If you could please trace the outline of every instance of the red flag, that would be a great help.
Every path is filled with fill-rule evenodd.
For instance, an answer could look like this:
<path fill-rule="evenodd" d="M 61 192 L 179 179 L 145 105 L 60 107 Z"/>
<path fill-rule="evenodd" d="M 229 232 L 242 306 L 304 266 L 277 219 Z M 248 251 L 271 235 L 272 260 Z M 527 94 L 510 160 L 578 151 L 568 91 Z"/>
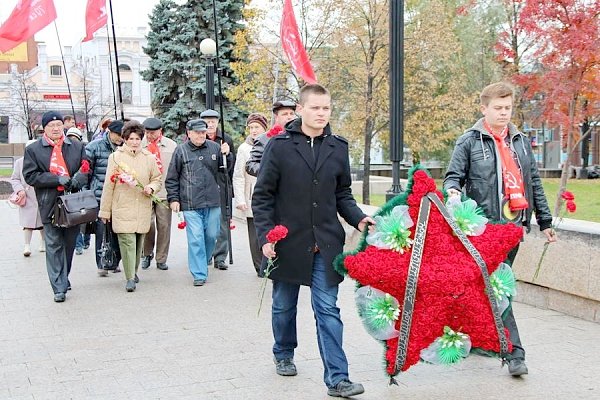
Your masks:
<path fill-rule="evenodd" d="M 106 0 L 88 0 L 86 10 L 86 37 L 81 41 L 83 42 L 90 41 L 93 37 L 93 33 L 103 26 L 107 23 L 107 19 Z"/>
<path fill-rule="evenodd" d="M 12 49 L 21 43 L 26 41 L 39 31 L 55 20 L 57 16 L 53 0 L 20 0 L 17 4 L 8 18 L 0 28 L 0 51 L 6 52 Z"/>
<path fill-rule="evenodd" d="M 299 34 L 298 28 L 292 6 L 291 0 L 284 0 L 283 14 L 280 29 L 280 34 L 282 43 L 282 47 L 291 64 L 293 70 L 307 82 L 312 84 L 317 82 L 315 75 Z"/>

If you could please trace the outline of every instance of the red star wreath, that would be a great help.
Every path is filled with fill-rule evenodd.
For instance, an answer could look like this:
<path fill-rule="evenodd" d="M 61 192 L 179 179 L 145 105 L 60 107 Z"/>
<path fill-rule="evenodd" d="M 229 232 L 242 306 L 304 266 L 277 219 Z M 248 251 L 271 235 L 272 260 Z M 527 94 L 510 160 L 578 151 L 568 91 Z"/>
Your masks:
<path fill-rule="evenodd" d="M 436 353 L 443 364 L 453 362 L 467 355 L 472 347 L 495 353 L 501 353 L 499 329 L 508 339 L 508 331 L 496 322 L 490 299 L 486 294 L 482 270 L 437 207 L 430 207 L 424 242 L 415 243 L 415 233 L 422 199 L 429 194 L 443 201 L 444 197 L 437 189 L 434 181 L 423 168 L 417 167 L 411 171 L 406 192 L 389 201 L 376 215 L 376 228 L 381 229 L 387 224 L 387 233 L 375 234 L 365 232 L 357 251 L 339 256 L 335 263 L 339 273 L 346 273 L 359 283 L 356 297 L 358 310 L 368 331 L 385 344 L 386 373 L 392 377 L 401 371 L 405 371 L 421 359 L 432 362 L 426 355 L 435 348 L 444 350 Z M 490 224 L 478 211 L 471 216 L 485 220 L 477 236 L 469 236 L 468 240 L 480 254 L 492 281 L 493 296 L 506 302 L 514 292 L 514 278 L 509 268 L 502 263 L 510 252 L 520 241 L 523 233 L 521 228 L 513 224 Z M 412 323 L 405 324 L 411 328 L 405 334 L 408 339 L 405 349 L 406 354 L 402 365 L 396 366 L 399 340 L 398 334 L 402 332 L 402 311 L 412 253 L 418 246 L 422 250 L 412 313 Z M 456 220 L 458 226 L 466 233 L 468 222 Z M 395 216 L 393 224 L 386 220 L 386 216 Z M 373 306 L 370 313 L 365 301 Z M 509 278 L 505 279 L 505 270 L 508 270 Z M 508 340 L 508 351 L 513 350 Z"/>

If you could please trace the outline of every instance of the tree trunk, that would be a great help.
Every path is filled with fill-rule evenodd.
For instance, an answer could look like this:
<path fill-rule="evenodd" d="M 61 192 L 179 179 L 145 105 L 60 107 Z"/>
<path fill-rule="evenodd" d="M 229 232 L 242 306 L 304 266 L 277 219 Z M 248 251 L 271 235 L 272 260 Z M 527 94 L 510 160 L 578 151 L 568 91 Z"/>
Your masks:
<path fill-rule="evenodd" d="M 573 99 L 569 106 L 569 121 L 566 134 L 567 146 L 566 151 L 567 157 L 563 165 L 561 174 L 561 178 L 554 209 L 554 213 L 553 213 L 555 217 L 559 215 L 560 209 L 563 202 L 561 195 L 566 190 L 567 184 L 569 177 L 569 168 L 571 164 L 572 153 L 573 143 L 573 132 L 575 109 L 576 99 Z"/>

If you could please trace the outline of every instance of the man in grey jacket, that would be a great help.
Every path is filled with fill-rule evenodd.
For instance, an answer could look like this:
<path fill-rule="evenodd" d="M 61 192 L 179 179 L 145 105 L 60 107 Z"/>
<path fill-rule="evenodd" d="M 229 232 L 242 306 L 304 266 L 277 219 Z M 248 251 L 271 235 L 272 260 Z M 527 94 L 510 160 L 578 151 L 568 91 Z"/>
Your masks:
<path fill-rule="evenodd" d="M 500 81 L 484 88 L 481 94 L 481 110 L 483 117 L 457 140 L 444 181 L 444 188 L 450 196 L 460 196 L 463 188 L 466 196 L 477 202 L 484 212 L 486 217 L 492 221 L 509 221 L 521 225 L 529 231 L 532 213 L 535 213 L 537 223 L 549 242 L 556 242 L 556 235 L 552 227 L 552 216 L 544 192 L 529 139 L 510 122 L 514 96 L 514 88 L 509 84 Z M 525 352 L 521 343 L 512 308 L 510 306 L 503 316 L 504 325 L 508 329 L 513 347 L 513 351 L 507 358 L 509 373 L 513 376 L 519 376 L 529 373 L 525 361 Z M 518 250 L 518 245 L 508 256 L 508 262 L 512 265 Z"/>
<path fill-rule="evenodd" d="M 228 144 L 224 142 L 220 145 L 213 141 L 207 139 L 207 123 L 201 119 L 196 119 L 188 122 L 186 126 L 189 140 L 178 146 L 173 154 L 165 182 L 167 197 L 171 210 L 177 213 L 182 211 L 186 224 L 186 231 L 188 243 L 188 262 L 194 286 L 203 286 L 207 279 L 208 271 L 207 266 L 214 249 L 220 226 L 221 204 L 218 174 L 226 173 L 222 167 L 223 163 L 222 153 L 226 155 L 228 163 L 234 161 Z"/>

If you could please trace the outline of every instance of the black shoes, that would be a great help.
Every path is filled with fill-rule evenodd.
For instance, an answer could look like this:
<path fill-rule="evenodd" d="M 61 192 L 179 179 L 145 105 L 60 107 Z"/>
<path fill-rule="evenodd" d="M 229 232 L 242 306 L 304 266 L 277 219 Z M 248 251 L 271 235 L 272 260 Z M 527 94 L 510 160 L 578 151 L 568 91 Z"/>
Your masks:
<path fill-rule="evenodd" d="M 157 262 L 156 264 L 158 269 L 161 270 L 168 270 L 169 267 L 168 266 L 166 263 L 161 263 Z"/>
<path fill-rule="evenodd" d="M 510 375 L 516 377 L 528 374 L 528 369 L 523 358 L 515 358 L 508 361 L 508 370 Z"/>
<path fill-rule="evenodd" d="M 225 262 L 226 261 L 216 261 L 214 267 L 220 270 L 227 270 L 228 268 L 228 267 Z"/>
<path fill-rule="evenodd" d="M 134 281 L 136 284 L 139 283 L 140 280 L 139 279 L 138 275 L 136 274 L 135 273 Z"/>
<path fill-rule="evenodd" d="M 287 359 L 278 360 L 274 360 L 275 362 L 276 368 L 276 372 L 278 375 L 285 376 L 293 376 L 297 375 L 297 370 L 292 358 L 285 358 Z"/>
<path fill-rule="evenodd" d="M 142 257 L 141 266 L 142 269 L 148 269 L 150 266 L 151 260 L 153 259 L 153 255 L 148 255 L 150 256 L 146 256 Z"/>
<path fill-rule="evenodd" d="M 364 388 L 362 384 L 358 383 L 354 383 L 347 380 L 345 380 L 338 383 L 335 387 L 329 388 L 327 394 L 333 397 L 342 397 L 346 398 L 364 393 Z"/>
<path fill-rule="evenodd" d="M 196 279 L 193 281 L 193 285 L 196 286 L 202 286 L 204 285 L 206 281 L 203 279 Z"/>
<path fill-rule="evenodd" d="M 126 285 L 126 291 L 129 292 L 134 292 L 136 288 L 136 284 L 134 279 L 128 279 Z"/>
<path fill-rule="evenodd" d="M 59 302 L 64 302 L 66 298 L 65 293 L 55 293 L 54 296 L 54 302 L 61 303 Z"/>

